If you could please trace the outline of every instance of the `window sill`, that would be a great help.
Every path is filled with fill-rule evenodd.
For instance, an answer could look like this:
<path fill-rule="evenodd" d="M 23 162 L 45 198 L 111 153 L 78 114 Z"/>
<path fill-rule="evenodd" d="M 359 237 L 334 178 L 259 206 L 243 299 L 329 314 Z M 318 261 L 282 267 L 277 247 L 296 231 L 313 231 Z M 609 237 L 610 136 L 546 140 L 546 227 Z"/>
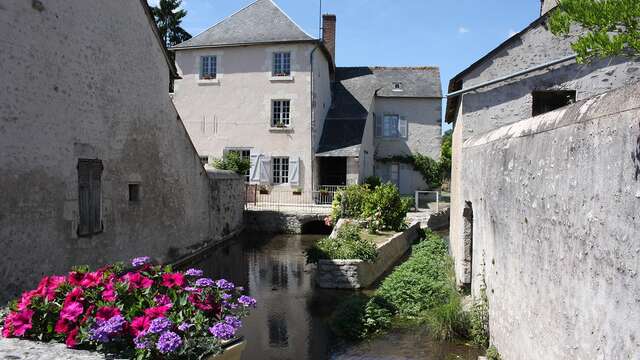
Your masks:
<path fill-rule="evenodd" d="M 218 85 L 220 84 L 220 80 L 216 78 L 217 79 L 198 79 L 197 82 L 198 85 L 204 85 L 202 86 L 211 85 Z"/>
<path fill-rule="evenodd" d="M 293 82 L 294 80 L 293 74 L 288 76 L 271 76 L 270 79 L 271 82 Z"/>
<path fill-rule="evenodd" d="M 275 133 L 287 133 L 292 132 L 295 130 L 291 127 L 273 127 L 269 128 L 269 131 Z"/>

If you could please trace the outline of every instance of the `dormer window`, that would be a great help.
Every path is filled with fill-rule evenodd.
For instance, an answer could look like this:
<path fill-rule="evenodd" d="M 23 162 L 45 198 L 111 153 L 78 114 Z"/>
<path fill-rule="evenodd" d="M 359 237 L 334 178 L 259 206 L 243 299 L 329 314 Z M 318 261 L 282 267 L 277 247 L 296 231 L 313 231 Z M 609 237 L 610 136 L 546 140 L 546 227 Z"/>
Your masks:
<path fill-rule="evenodd" d="M 288 76 L 292 75 L 291 74 L 291 52 L 277 52 L 273 54 L 273 58 L 272 77 Z"/>
<path fill-rule="evenodd" d="M 403 87 L 401 82 L 393 82 L 392 85 L 392 91 L 397 91 L 399 92 L 403 91 Z"/>
<path fill-rule="evenodd" d="M 202 56 L 201 58 L 200 79 L 205 80 L 213 80 L 217 78 L 217 56 Z"/>

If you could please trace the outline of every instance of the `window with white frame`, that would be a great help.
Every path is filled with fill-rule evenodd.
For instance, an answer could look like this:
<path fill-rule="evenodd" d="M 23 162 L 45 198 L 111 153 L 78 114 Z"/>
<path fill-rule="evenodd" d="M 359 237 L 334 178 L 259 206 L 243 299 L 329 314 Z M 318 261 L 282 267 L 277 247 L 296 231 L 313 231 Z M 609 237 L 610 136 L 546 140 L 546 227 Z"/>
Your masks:
<path fill-rule="evenodd" d="M 217 56 L 201 56 L 200 75 L 200 79 L 208 80 L 217 79 Z"/>
<path fill-rule="evenodd" d="M 272 175 L 273 179 L 272 180 L 273 184 L 284 184 L 289 183 L 289 157 L 272 157 Z"/>
<path fill-rule="evenodd" d="M 406 118 L 398 115 L 393 114 L 389 114 L 382 117 L 376 117 L 376 136 L 384 138 L 407 138 L 408 126 Z"/>
<path fill-rule="evenodd" d="M 272 76 L 276 77 L 281 76 L 291 76 L 291 52 L 277 52 L 273 54 L 273 59 Z"/>
<path fill-rule="evenodd" d="M 250 149 L 231 149 L 227 151 L 230 153 L 235 153 L 239 155 L 241 159 L 242 160 L 251 161 L 251 153 Z M 250 181 L 250 169 L 245 172 L 245 181 L 248 182 Z"/>
<path fill-rule="evenodd" d="M 290 127 L 290 100 L 272 100 L 272 117 L 271 127 Z"/>

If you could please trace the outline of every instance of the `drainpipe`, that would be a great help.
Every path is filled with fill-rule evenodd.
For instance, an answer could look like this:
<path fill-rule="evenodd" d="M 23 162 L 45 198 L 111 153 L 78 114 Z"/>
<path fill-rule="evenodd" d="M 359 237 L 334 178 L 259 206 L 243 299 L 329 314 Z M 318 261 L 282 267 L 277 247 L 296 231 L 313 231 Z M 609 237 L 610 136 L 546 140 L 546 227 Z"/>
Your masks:
<path fill-rule="evenodd" d="M 314 117 L 314 104 L 315 106 L 314 97 L 314 69 L 313 65 L 314 53 L 318 48 L 317 44 L 312 51 L 310 55 L 310 75 L 311 79 L 310 84 L 310 125 L 311 155 L 311 164 L 310 164 L 312 179 L 311 177 L 311 182 L 312 186 L 311 191 L 314 191 L 315 185 L 315 174 L 314 170 L 315 158 L 315 143 L 314 134 L 315 130 Z"/>
<path fill-rule="evenodd" d="M 505 76 L 492 80 L 460 90 L 450 93 L 445 96 L 448 98 L 453 97 L 467 93 L 477 89 L 491 85 L 533 72 L 539 70 L 571 60 L 575 59 L 578 56 L 574 54 L 563 58 L 554 60 L 540 65 Z"/>

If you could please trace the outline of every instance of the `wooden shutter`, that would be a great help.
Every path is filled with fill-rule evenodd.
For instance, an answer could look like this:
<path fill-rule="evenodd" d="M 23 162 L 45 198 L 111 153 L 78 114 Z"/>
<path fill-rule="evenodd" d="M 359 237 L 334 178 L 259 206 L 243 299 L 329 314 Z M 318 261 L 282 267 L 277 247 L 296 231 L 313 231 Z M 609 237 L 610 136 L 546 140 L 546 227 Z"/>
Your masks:
<path fill-rule="evenodd" d="M 101 160 L 95 159 L 79 159 L 77 168 L 78 172 L 78 189 L 79 213 L 78 236 L 87 236 L 102 231 L 101 202 L 101 175 L 103 170 L 103 166 Z"/>
<path fill-rule="evenodd" d="M 266 156 L 263 156 L 260 162 L 260 166 L 259 181 L 262 184 L 270 184 L 271 182 L 271 161 L 270 157 Z"/>
<path fill-rule="evenodd" d="M 378 137 L 382 137 L 383 135 L 383 117 L 378 116 L 374 115 L 375 127 L 375 136 Z"/>
<path fill-rule="evenodd" d="M 295 157 L 290 157 L 289 160 L 289 184 L 293 186 L 298 186 L 299 184 L 299 165 L 300 161 L 299 158 Z"/>
<path fill-rule="evenodd" d="M 261 154 L 251 154 L 250 158 L 251 164 L 249 178 L 249 180 L 251 184 L 256 184 L 260 182 L 260 172 L 261 160 L 263 155 Z"/>
<path fill-rule="evenodd" d="M 408 134 L 408 122 L 406 118 L 407 117 L 402 116 L 399 118 L 398 125 L 398 132 L 400 137 L 403 138 L 407 138 Z"/>

